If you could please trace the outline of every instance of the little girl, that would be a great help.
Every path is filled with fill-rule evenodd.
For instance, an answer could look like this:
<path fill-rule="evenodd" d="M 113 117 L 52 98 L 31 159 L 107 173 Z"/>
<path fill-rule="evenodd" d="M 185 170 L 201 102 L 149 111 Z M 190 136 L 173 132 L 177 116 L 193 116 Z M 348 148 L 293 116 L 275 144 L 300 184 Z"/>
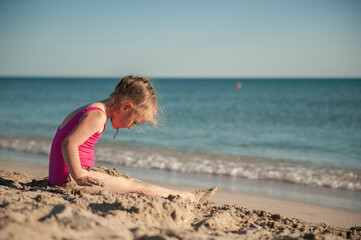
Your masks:
<path fill-rule="evenodd" d="M 216 192 L 217 187 L 207 190 L 200 190 L 193 192 L 171 190 L 158 186 L 145 183 L 133 178 L 127 178 L 111 176 L 104 173 L 92 171 L 87 171 L 88 167 L 94 167 L 94 145 L 105 130 L 107 120 L 111 119 L 112 127 L 117 130 L 121 128 L 126 128 L 130 129 L 135 125 L 150 122 L 155 125 L 157 123 L 156 118 L 158 109 L 155 92 L 151 84 L 147 79 L 130 75 L 123 78 L 117 85 L 114 91 L 107 99 L 80 107 L 68 115 L 58 128 L 51 147 L 49 166 L 49 179 L 50 185 L 62 185 L 66 182 L 75 181 L 78 187 L 85 187 L 94 192 L 104 189 L 114 193 L 137 193 L 152 197 L 167 197 L 170 195 L 177 195 L 189 202 L 200 202 L 206 200 Z"/>

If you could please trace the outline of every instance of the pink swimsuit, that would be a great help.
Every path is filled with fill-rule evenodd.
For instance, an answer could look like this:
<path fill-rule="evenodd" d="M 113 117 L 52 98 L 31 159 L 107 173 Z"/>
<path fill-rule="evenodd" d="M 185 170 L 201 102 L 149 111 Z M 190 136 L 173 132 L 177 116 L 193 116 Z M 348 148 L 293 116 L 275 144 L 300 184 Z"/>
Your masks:
<path fill-rule="evenodd" d="M 58 128 L 52 143 L 49 161 L 49 182 L 51 186 L 56 185 L 60 186 L 63 185 L 70 174 L 65 164 L 63 156 L 61 147 L 62 143 L 69 133 L 74 129 L 77 124 L 80 117 L 87 112 L 93 110 L 99 110 L 103 112 L 103 110 L 97 107 L 91 107 L 81 111 L 74 116 L 65 126 L 60 129 Z M 106 126 L 104 124 L 104 130 L 100 133 L 96 133 L 86 140 L 82 145 L 78 147 L 81 166 L 85 169 L 94 166 L 94 145 L 98 140 L 104 131 Z"/>

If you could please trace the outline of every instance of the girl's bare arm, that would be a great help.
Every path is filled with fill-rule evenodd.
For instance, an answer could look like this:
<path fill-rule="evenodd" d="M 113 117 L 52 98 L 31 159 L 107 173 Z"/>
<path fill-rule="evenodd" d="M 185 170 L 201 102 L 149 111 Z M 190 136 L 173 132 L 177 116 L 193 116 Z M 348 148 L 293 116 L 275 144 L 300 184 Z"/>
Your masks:
<path fill-rule="evenodd" d="M 97 111 L 90 111 L 85 114 L 80 118 L 76 127 L 72 131 L 64 140 L 62 144 L 62 151 L 65 163 L 72 177 L 78 185 L 88 186 L 93 185 L 102 185 L 102 182 L 99 180 L 88 176 L 87 172 L 82 167 L 80 161 L 78 147 L 83 144 L 86 140 L 94 134 L 102 132 L 106 121 L 106 117 L 103 112 Z"/>

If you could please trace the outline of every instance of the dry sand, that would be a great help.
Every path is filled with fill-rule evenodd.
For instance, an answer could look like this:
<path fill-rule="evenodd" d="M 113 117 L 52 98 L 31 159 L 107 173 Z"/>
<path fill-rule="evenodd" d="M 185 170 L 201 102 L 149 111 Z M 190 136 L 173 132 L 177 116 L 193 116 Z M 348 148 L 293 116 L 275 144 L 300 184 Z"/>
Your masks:
<path fill-rule="evenodd" d="M 46 178 L 47 172 L 46 168 L 27 164 L 18 163 L 0 162 L 0 169 L 8 169 L 0 171 L 0 239 L 156 239 L 303 239 L 341 239 L 346 238 L 361 239 L 361 227 L 356 227 L 360 222 L 360 213 L 354 213 L 346 211 L 256 196 L 233 193 L 218 193 L 209 200 L 217 203 L 208 202 L 201 204 L 186 203 L 177 197 L 161 198 L 153 199 L 136 194 L 114 194 L 104 191 L 99 194 L 90 194 L 79 191 L 74 191 L 69 187 L 49 187 Z M 348 219 L 346 224 L 336 224 L 332 226 L 319 222 L 324 211 L 330 211 L 334 214 L 327 217 L 325 222 L 335 219 Z M 315 217 L 312 221 L 297 219 L 292 215 L 298 215 L 298 211 L 302 212 L 302 208 L 308 211 L 314 211 Z M 282 208 L 287 208 L 288 214 L 283 214 Z M 282 206 L 274 207 L 269 201 Z M 266 208 L 272 208 L 276 210 L 269 212 Z M 229 205 L 235 203 L 239 205 Z M 260 210 L 251 210 L 255 208 Z"/>

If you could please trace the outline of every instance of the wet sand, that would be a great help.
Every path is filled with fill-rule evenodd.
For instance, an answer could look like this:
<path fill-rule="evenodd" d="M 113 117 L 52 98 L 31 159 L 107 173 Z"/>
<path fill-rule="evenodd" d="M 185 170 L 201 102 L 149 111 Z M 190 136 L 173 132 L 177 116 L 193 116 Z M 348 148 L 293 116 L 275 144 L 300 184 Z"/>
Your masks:
<path fill-rule="evenodd" d="M 0 235 L 2 239 L 58 239 L 79 238 L 102 239 L 112 238 L 119 239 L 263 239 L 295 239 L 299 238 L 314 239 L 341 239 L 346 238 L 361 239 L 361 213 L 330 208 L 309 204 L 288 201 L 272 198 L 240 193 L 217 192 L 208 202 L 200 204 L 186 203 L 177 197 L 161 198 L 153 199 L 136 194 L 113 194 L 105 191 L 98 194 L 90 194 L 79 191 L 71 191 L 63 187 L 49 187 L 45 178 L 47 174 L 47 167 L 28 164 L 0 161 Z M 186 187 L 161 185 L 169 188 L 185 190 L 195 190 Z"/>

